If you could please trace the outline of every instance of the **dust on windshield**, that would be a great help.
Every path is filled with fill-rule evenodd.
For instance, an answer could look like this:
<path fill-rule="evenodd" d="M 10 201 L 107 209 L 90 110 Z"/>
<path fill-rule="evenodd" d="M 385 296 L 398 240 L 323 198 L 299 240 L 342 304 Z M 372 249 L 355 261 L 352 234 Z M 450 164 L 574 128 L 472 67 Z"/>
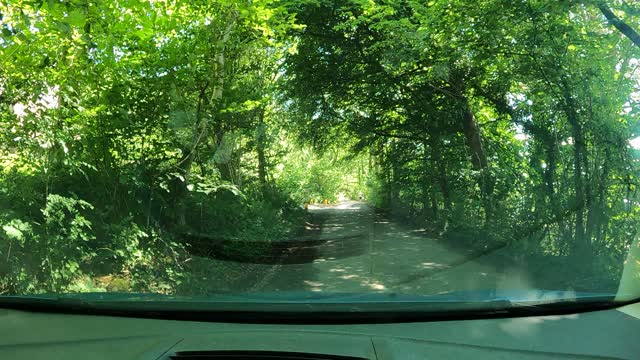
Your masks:
<path fill-rule="evenodd" d="M 197 296 L 225 293 L 387 293 L 416 295 L 542 289 L 574 294 L 626 292 L 640 297 L 639 204 L 640 106 L 640 7 L 629 1 L 373 0 L 52 1 L 16 1 L 0 3 L 0 295 L 31 295 L 45 293 L 123 292 Z"/>

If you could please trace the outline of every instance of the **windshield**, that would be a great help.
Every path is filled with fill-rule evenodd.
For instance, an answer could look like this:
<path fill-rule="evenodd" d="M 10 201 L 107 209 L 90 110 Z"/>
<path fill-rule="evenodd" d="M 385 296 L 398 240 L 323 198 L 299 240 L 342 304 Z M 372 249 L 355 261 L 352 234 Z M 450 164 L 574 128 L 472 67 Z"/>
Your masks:
<path fill-rule="evenodd" d="M 0 300 L 40 298 L 129 299 L 197 301 L 201 303 L 302 302 L 378 301 L 389 309 L 404 300 L 471 305 L 507 299 L 509 304 L 550 299 L 571 303 L 581 299 L 633 300 L 640 297 L 640 214 L 638 184 L 640 177 L 640 7 L 631 1 L 379 0 L 15 1 L 0 1 Z"/>

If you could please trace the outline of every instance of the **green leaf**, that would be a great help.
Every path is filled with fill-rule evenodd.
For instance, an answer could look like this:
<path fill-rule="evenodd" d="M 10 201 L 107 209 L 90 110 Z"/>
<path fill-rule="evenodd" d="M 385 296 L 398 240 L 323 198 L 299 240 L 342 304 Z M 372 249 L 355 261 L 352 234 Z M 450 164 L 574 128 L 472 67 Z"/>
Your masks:
<path fill-rule="evenodd" d="M 11 239 L 20 240 L 22 240 L 24 236 L 22 231 L 19 229 L 11 225 L 7 225 L 3 226 L 3 230 L 4 230 L 6 235 Z"/>
<path fill-rule="evenodd" d="M 12 36 L 14 34 L 8 29 L 3 27 L 2 30 L 2 36 L 6 38 L 8 38 Z"/>
<path fill-rule="evenodd" d="M 81 10 L 77 9 L 72 11 L 71 11 L 67 17 L 65 18 L 68 24 L 75 27 L 83 27 L 86 22 L 86 18 L 84 13 Z"/>
<path fill-rule="evenodd" d="M 60 21 L 56 23 L 56 25 L 57 29 L 64 34 L 69 35 L 71 31 L 71 28 L 69 24 L 65 22 Z"/>

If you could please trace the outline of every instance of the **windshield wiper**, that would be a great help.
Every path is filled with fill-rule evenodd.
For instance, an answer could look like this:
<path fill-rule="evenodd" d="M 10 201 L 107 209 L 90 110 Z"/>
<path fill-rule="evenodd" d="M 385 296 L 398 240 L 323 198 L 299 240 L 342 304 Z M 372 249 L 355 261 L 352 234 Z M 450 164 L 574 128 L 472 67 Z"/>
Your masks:
<path fill-rule="evenodd" d="M 274 296 L 246 295 L 220 295 L 204 298 L 185 298 L 153 294 L 125 294 L 96 293 L 89 294 L 0 297 L 0 307 L 29 311 L 171 319 L 222 322 L 261 323 L 303 323 L 308 324 L 331 323 L 358 323 L 413 322 L 528 316 L 560 315 L 615 308 L 626 304 L 616 303 L 612 294 L 593 295 L 568 299 L 553 298 L 528 299 L 504 297 L 481 300 L 456 299 L 458 293 L 430 296 L 402 296 L 394 294 L 348 294 L 324 295 L 315 300 L 311 297 L 299 300 L 276 300 Z"/>

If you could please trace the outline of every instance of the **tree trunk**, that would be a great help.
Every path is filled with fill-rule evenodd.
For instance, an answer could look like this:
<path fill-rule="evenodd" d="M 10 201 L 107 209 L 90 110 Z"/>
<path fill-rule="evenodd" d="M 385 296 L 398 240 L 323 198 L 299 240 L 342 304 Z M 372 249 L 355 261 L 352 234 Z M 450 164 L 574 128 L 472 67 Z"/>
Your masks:
<path fill-rule="evenodd" d="M 256 131 L 256 146 L 258 158 L 258 174 L 261 190 L 264 198 L 267 194 L 267 173 L 266 166 L 265 143 L 266 127 L 264 121 L 265 113 L 265 109 L 262 107 L 259 111 L 258 120 L 258 125 Z"/>
<path fill-rule="evenodd" d="M 471 109 L 468 99 L 464 98 L 462 101 L 463 117 L 463 132 L 472 157 L 472 163 L 475 170 L 484 170 L 487 166 L 487 158 L 482 143 L 481 134 L 474 115 Z"/>
<path fill-rule="evenodd" d="M 591 205 L 587 209 L 587 230 L 588 238 L 593 242 L 599 244 L 603 244 L 603 223 L 605 227 L 609 220 L 606 209 L 608 184 L 610 173 L 610 164 L 611 162 L 609 149 L 605 149 L 604 154 L 604 160 L 600 162 L 602 171 L 596 178 L 594 175 L 594 184 L 596 188 L 594 196 L 594 200 Z"/>
<path fill-rule="evenodd" d="M 431 174 L 435 173 L 435 168 L 437 165 L 434 160 L 432 153 L 430 154 L 429 150 L 434 151 L 427 140 L 423 140 L 423 163 L 424 169 L 423 174 L 423 184 L 422 188 L 423 204 L 423 217 L 434 221 L 437 220 L 438 214 L 438 210 L 436 194 L 434 190 L 433 182 L 432 180 L 434 176 Z"/>
<path fill-rule="evenodd" d="M 569 85 L 565 82 L 563 83 L 564 110 L 568 121 L 572 128 L 572 135 L 574 143 L 573 161 L 574 165 L 575 208 L 575 214 L 576 218 L 574 234 L 574 248 L 576 251 L 576 255 L 581 256 L 587 253 L 587 239 L 586 239 L 584 219 L 586 202 L 585 199 L 585 178 L 584 173 L 586 170 L 586 146 L 583 126 L 579 118 L 577 111 L 577 106 L 569 90 Z"/>
<path fill-rule="evenodd" d="M 572 134 L 574 138 L 574 177 L 575 195 L 576 211 L 575 242 L 582 242 L 584 239 L 584 220 L 585 198 L 584 189 L 582 155 L 585 150 L 584 147 L 584 143 L 583 132 L 581 124 L 575 124 L 573 127 Z"/>
<path fill-rule="evenodd" d="M 469 149 L 471 154 L 471 159 L 474 169 L 481 172 L 479 180 L 479 185 L 482 198 L 482 204 L 485 214 L 485 225 L 488 225 L 493 219 L 494 205 L 492 197 L 495 186 L 495 179 L 487 170 L 488 163 L 486 154 L 483 145 L 479 127 L 467 98 L 462 98 L 463 122 L 463 132 Z"/>
<path fill-rule="evenodd" d="M 182 228 L 186 226 L 186 187 L 190 178 L 192 166 L 198 155 L 198 146 L 208 138 L 211 119 L 207 114 L 206 106 L 215 106 L 221 101 L 225 84 L 226 48 L 231 36 L 232 31 L 236 24 L 233 18 L 227 27 L 217 47 L 215 48 L 214 65 L 211 82 L 214 85 L 210 95 L 206 94 L 210 86 L 205 85 L 201 86 L 198 100 L 197 111 L 196 127 L 193 134 L 193 143 L 190 149 L 185 150 L 179 165 L 182 176 L 181 182 L 176 180 L 176 185 L 174 188 L 174 193 L 177 199 L 177 220 L 178 226 Z"/>
<path fill-rule="evenodd" d="M 390 207 L 395 210 L 399 209 L 398 208 L 400 195 L 400 190 L 398 186 L 398 174 L 400 165 L 396 159 L 391 159 L 390 162 L 388 158 L 386 162 L 390 164 L 389 180 L 388 183 L 390 199 Z M 395 139 L 391 139 L 391 148 L 390 153 L 392 154 L 396 152 L 397 147 Z"/>
<path fill-rule="evenodd" d="M 610 8 L 606 5 L 604 1 L 600 1 L 597 5 L 600 10 L 609 22 L 613 26 L 637 46 L 640 47 L 640 34 L 632 28 L 626 23 L 612 12 Z"/>
<path fill-rule="evenodd" d="M 447 163 L 442 158 L 440 139 L 439 134 L 435 133 L 430 138 L 429 145 L 431 149 L 431 155 L 432 161 L 435 166 L 435 172 L 439 189 L 442 195 L 443 201 L 443 208 L 447 214 L 451 209 L 451 197 L 447 175 Z"/>
<path fill-rule="evenodd" d="M 557 171 L 557 156 L 558 154 L 556 142 L 552 136 L 550 136 L 544 141 L 546 149 L 545 149 L 547 161 L 547 167 L 544 172 L 544 179 L 547 199 L 551 205 L 553 216 L 557 216 L 560 212 L 560 208 L 554 184 Z"/>

